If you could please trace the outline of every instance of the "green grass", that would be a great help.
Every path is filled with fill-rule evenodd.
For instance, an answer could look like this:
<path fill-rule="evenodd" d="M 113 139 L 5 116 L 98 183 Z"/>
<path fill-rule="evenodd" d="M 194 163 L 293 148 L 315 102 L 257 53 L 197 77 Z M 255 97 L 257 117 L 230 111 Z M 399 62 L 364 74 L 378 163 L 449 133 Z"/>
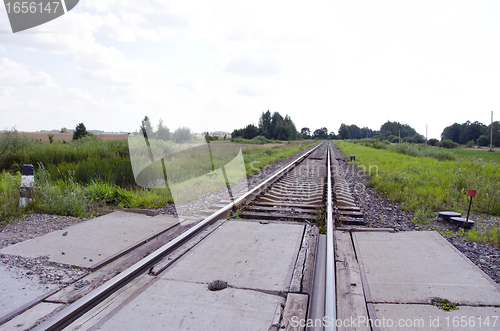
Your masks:
<path fill-rule="evenodd" d="M 8 220 L 20 214 L 22 211 L 19 207 L 19 193 L 20 181 L 21 177 L 20 174 L 13 175 L 3 171 L 0 175 L 0 222 L 3 224 Z"/>
<path fill-rule="evenodd" d="M 480 163 L 468 160 L 446 161 L 439 161 L 433 158 L 408 156 L 385 150 L 380 150 L 338 141 L 334 143 L 345 156 L 356 155 L 356 163 L 367 169 L 377 170 L 369 184 L 386 196 L 397 202 L 401 202 L 406 210 L 412 212 L 422 210 L 426 213 L 451 209 L 462 212 L 466 211 L 468 204 L 467 189 L 477 189 L 477 195 L 473 204 L 473 211 L 496 215 L 500 215 L 500 165 L 492 163 Z"/>
<path fill-rule="evenodd" d="M 341 141 L 333 142 L 344 156 L 356 155 L 356 163 L 360 169 L 364 169 L 373 179 L 367 184 L 376 189 L 383 195 L 399 203 L 404 210 L 414 214 L 414 221 L 430 222 L 439 211 L 452 210 L 465 214 L 468 208 L 469 198 L 467 194 L 469 189 L 477 189 L 477 194 L 473 201 L 471 213 L 481 213 L 493 215 L 500 215 L 500 164 L 489 162 L 479 162 L 468 159 L 447 160 L 443 161 L 428 157 L 419 157 L 400 154 L 392 151 L 367 147 Z M 498 226 L 483 230 L 472 231 L 470 235 L 494 244 L 498 242 Z"/>
<path fill-rule="evenodd" d="M 317 144 L 317 141 L 299 141 L 286 144 L 283 146 L 275 146 L 271 148 L 263 148 L 257 145 L 242 145 L 243 152 L 246 169 L 248 176 L 256 174 L 264 167 L 280 159 L 286 158 L 313 145 Z"/>
<path fill-rule="evenodd" d="M 66 144 L 42 143 L 19 137 L 16 133 L 10 133 L 0 139 L 0 146 L 11 155 L 2 159 L 14 165 L 10 170 L 0 173 L 0 222 L 4 224 L 26 213 L 36 212 L 81 217 L 91 217 L 107 211 L 123 208 L 159 208 L 173 203 L 173 198 L 168 188 L 147 189 L 138 187 L 134 179 L 126 142 L 103 141 L 97 138 L 90 138 Z M 198 197 L 215 189 L 209 182 L 200 181 L 198 177 L 211 170 L 211 163 L 207 164 L 207 160 L 201 158 L 192 152 L 174 154 L 180 149 L 174 148 L 171 142 L 152 142 L 153 152 L 171 154 L 173 159 L 166 159 L 166 164 L 173 175 L 169 180 L 170 185 L 180 185 L 181 190 L 191 185 L 198 186 L 192 191 L 196 196 L 182 197 L 182 201 Z M 241 145 L 247 174 L 233 174 L 231 167 L 226 168 L 228 176 L 242 178 L 246 175 L 254 174 L 267 165 L 279 159 L 288 157 L 316 142 L 292 142 L 270 148 L 266 145 L 253 144 Z M 32 163 L 36 161 L 34 199 L 26 208 L 19 208 L 20 172 L 15 170 L 25 163 Z M 216 169 L 228 162 L 235 152 L 222 142 L 210 144 L 215 156 L 211 161 Z"/>
<path fill-rule="evenodd" d="M 478 161 L 493 162 L 500 163 L 500 151 L 489 152 L 489 150 L 481 149 L 466 149 L 459 148 L 451 150 L 458 158 L 462 158 L 468 160 L 474 161 Z"/>

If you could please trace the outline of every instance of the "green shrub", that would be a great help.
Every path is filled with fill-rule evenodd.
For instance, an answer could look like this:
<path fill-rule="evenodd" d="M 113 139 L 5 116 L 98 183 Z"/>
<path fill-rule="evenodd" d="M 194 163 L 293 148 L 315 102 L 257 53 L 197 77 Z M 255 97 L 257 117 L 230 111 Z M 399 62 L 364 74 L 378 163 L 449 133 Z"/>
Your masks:
<path fill-rule="evenodd" d="M 428 145 L 431 146 L 436 146 L 437 143 L 439 143 L 439 140 L 434 138 L 432 138 L 428 140 Z"/>
<path fill-rule="evenodd" d="M 377 139 L 374 139 L 372 145 L 373 148 L 378 149 L 386 149 L 386 144 L 382 142 Z"/>
<path fill-rule="evenodd" d="M 458 144 L 449 139 L 446 139 L 436 144 L 438 147 L 442 147 L 450 149 L 458 147 Z"/>
<path fill-rule="evenodd" d="M 472 148 L 475 144 L 474 140 L 469 140 L 471 141 L 468 141 L 466 145 L 468 148 Z"/>
<path fill-rule="evenodd" d="M 477 140 L 477 144 L 480 146 L 488 146 L 490 144 L 490 140 L 487 136 L 483 135 L 481 135 Z"/>

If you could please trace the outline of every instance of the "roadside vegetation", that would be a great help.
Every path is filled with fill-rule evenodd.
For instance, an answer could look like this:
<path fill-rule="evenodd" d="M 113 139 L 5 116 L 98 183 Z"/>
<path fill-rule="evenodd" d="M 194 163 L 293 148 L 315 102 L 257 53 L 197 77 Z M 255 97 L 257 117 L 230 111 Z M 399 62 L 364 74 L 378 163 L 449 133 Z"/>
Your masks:
<path fill-rule="evenodd" d="M 93 217 L 116 209 L 127 208 L 161 208 L 174 202 L 168 189 L 148 189 L 139 187 L 135 181 L 130 159 L 128 141 L 124 140 L 104 140 L 91 135 L 83 135 L 76 139 L 66 143 L 51 142 L 42 142 L 19 135 L 15 130 L 2 132 L 0 139 L 0 222 L 4 224 L 24 214 L 35 212 L 81 217 Z M 243 153 L 247 175 L 252 175 L 265 166 L 279 159 L 287 157 L 315 143 L 296 142 L 267 144 L 246 143 L 240 141 Z M 192 142 L 191 133 L 185 128 L 178 129 L 169 135 L 164 128 L 156 131 L 150 130 L 155 136 L 149 140 L 150 146 L 166 149 L 173 153 L 182 149 L 175 141 L 158 139 L 160 135 L 181 141 Z M 32 202 L 25 208 L 19 208 L 19 194 L 21 178 L 20 170 L 23 164 L 33 164 L 35 168 L 35 185 Z M 179 181 L 192 169 L 183 165 L 190 160 L 179 160 Z M 210 142 L 214 149 L 225 141 Z M 214 158 L 215 166 L 222 161 Z"/>
<path fill-rule="evenodd" d="M 473 201 L 471 213 L 478 213 L 492 215 L 500 215 L 500 164 L 494 161 L 490 162 L 478 161 L 479 158 L 459 157 L 452 152 L 441 154 L 443 150 L 438 148 L 425 148 L 413 146 L 387 145 L 384 149 L 377 146 L 336 141 L 334 143 L 344 156 L 355 155 L 356 159 L 355 163 L 360 169 L 364 168 L 371 179 L 367 184 L 377 190 L 384 196 L 400 204 L 402 209 L 414 215 L 414 222 L 431 222 L 439 211 L 452 210 L 466 215 L 469 201 L 468 190 L 473 189 L 478 192 Z M 492 243 L 499 246 L 500 238 L 500 223 L 488 227 L 469 230 L 466 234 L 470 240 Z M 435 149 L 437 152 L 428 152 Z"/>

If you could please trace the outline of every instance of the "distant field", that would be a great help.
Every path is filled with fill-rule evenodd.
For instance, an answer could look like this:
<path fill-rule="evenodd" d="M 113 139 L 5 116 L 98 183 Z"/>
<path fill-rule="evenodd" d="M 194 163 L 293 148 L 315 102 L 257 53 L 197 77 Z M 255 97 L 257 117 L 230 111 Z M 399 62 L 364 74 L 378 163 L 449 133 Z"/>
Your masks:
<path fill-rule="evenodd" d="M 49 142 L 49 135 L 53 135 L 53 142 L 61 142 L 65 141 L 68 142 L 72 140 L 73 133 L 59 133 L 53 132 L 55 133 L 47 132 L 18 132 L 19 136 L 23 136 L 37 140 L 41 140 L 43 142 Z M 125 134 L 103 133 L 98 133 L 94 136 L 101 138 L 105 140 L 127 140 L 129 135 Z M 4 133 L 0 132 L 0 136 Z"/>
<path fill-rule="evenodd" d="M 459 157 L 461 158 L 474 160 L 491 161 L 500 163 L 500 151 L 497 147 L 494 152 L 489 152 L 489 149 L 466 149 L 458 148 L 450 150 Z"/>

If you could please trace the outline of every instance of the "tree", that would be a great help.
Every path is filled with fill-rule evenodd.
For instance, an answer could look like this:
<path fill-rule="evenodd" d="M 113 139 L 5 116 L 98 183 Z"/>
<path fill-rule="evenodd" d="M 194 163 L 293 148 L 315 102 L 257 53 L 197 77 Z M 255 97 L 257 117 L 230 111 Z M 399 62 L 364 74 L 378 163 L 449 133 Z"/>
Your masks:
<path fill-rule="evenodd" d="M 175 130 L 175 131 L 173 134 L 173 140 L 177 143 L 181 143 L 190 141 L 192 139 L 192 135 L 190 129 L 186 127 L 182 127 Z"/>
<path fill-rule="evenodd" d="M 249 124 L 243 129 L 242 136 L 245 139 L 252 139 L 258 136 L 259 131 L 257 127 L 255 125 L 251 124 Z"/>
<path fill-rule="evenodd" d="M 363 135 L 361 129 L 356 125 L 351 125 L 347 127 L 349 128 L 348 129 L 350 134 L 351 139 L 359 139 L 363 138 Z"/>
<path fill-rule="evenodd" d="M 328 129 L 325 127 L 318 129 L 314 131 L 313 136 L 314 139 L 328 139 Z"/>
<path fill-rule="evenodd" d="M 500 147 L 500 121 L 497 121 L 493 122 L 493 145 L 496 147 Z M 490 136 L 491 125 L 489 125 L 487 129 L 487 133 L 484 135 Z"/>
<path fill-rule="evenodd" d="M 345 139 L 349 139 L 351 138 L 349 129 L 347 125 L 343 123 L 342 123 L 340 127 L 339 126 L 338 134 L 338 138 L 343 140 Z"/>
<path fill-rule="evenodd" d="M 309 128 L 305 127 L 301 129 L 301 134 L 304 140 L 305 139 L 310 139 L 311 137 L 311 133 Z"/>
<path fill-rule="evenodd" d="M 462 125 L 457 123 L 454 123 L 453 125 L 446 127 L 443 131 L 441 135 L 441 139 L 442 141 L 448 139 L 458 143 L 460 139 L 460 137 L 462 130 Z"/>
<path fill-rule="evenodd" d="M 372 138 L 378 135 L 379 133 L 379 131 L 375 131 L 367 127 L 363 127 L 362 129 L 361 127 L 362 137 L 363 138 Z"/>
<path fill-rule="evenodd" d="M 262 113 L 259 122 L 258 127 L 252 124 L 247 125 L 244 129 L 235 129 L 231 134 L 232 138 L 241 137 L 248 139 L 252 139 L 257 136 L 261 135 L 268 139 L 291 140 L 297 139 L 300 134 L 297 131 L 295 125 L 289 116 L 287 114 L 284 119 L 278 112 L 273 112 L 272 116 L 269 110 Z"/>
<path fill-rule="evenodd" d="M 153 138 L 152 136 L 153 134 L 153 130 L 148 116 L 146 115 L 142 121 L 141 124 L 141 132 L 145 138 Z"/>
<path fill-rule="evenodd" d="M 76 127 L 72 138 L 74 140 L 76 140 L 88 135 L 89 134 L 86 129 L 85 125 L 83 123 L 79 123 Z"/>
<path fill-rule="evenodd" d="M 155 136 L 156 136 L 157 139 L 166 140 L 170 140 L 170 138 L 171 134 L 169 128 L 163 125 L 163 120 L 161 119 L 160 118 L 157 131 Z"/>
<path fill-rule="evenodd" d="M 62 127 L 64 128 L 61 128 L 60 133 L 68 133 L 68 129 L 66 127 Z"/>
<path fill-rule="evenodd" d="M 272 139 L 282 139 L 284 138 L 280 138 L 280 134 L 282 131 L 283 117 L 278 113 L 280 112 L 274 112 L 271 119 L 272 134 L 271 132 Z"/>
<path fill-rule="evenodd" d="M 268 139 L 272 139 L 273 130 L 272 125 L 272 120 L 270 111 L 269 110 L 267 111 L 262 113 L 258 124 L 260 135 L 264 136 Z"/>
<path fill-rule="evenodd" d="M 402 124 L 398 122 L 392 122 L 388 121 L 382 125 L 380 129 L 380 133 L 385 133 L 386 136 L 391 134 L 399 137 L 399 135 L 403 138 L 408 137 L 412 137 L 418 134 L 415 129 L 411 127 L 407 124 Z"/>

